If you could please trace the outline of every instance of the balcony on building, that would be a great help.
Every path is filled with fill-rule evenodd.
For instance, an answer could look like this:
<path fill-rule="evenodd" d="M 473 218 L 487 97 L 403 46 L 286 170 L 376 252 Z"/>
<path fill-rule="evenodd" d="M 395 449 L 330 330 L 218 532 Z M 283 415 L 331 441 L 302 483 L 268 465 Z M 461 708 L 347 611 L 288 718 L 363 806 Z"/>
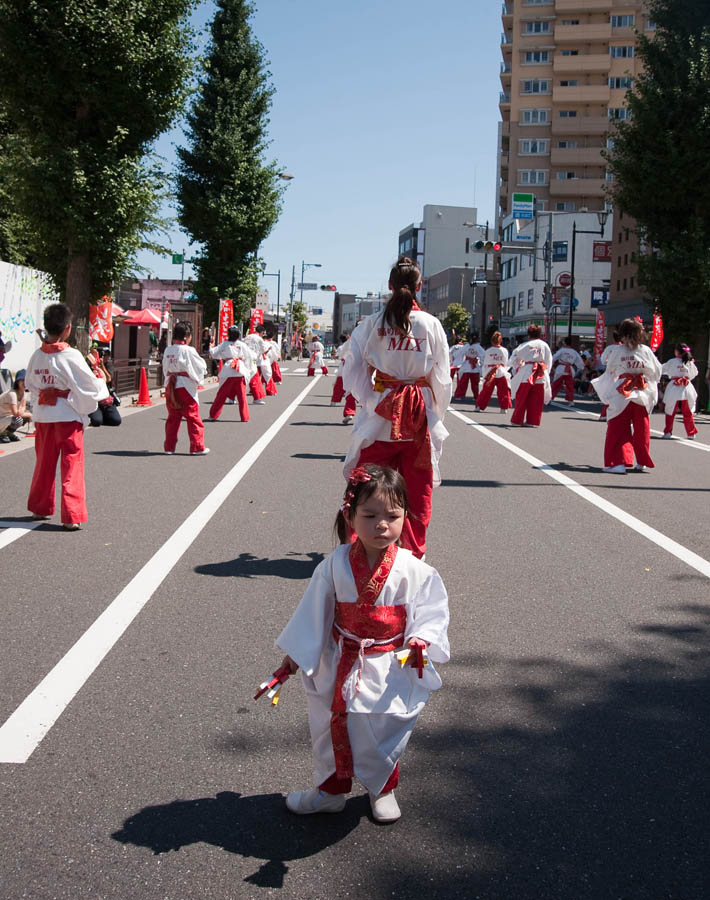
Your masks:
<path fill-rule="evenodd" d="M 610 67 L 610 57 L 608 52 L 601 54 L 580 54 L 573 56 L 563 56 L 559 54 L 555 55 L 553 63 L 553 70 L 555 74 L 585 73 L 605 73 L 609 71 Z"/>
<path fill-rule="evenodd" d="M 553 147 L 550 154 L 550 163 L 554 166 L 561 166 L 573 168 L 581 166 L 603 166 L 605 163 L 601 156 L 602 147 L 557 148 Z"/>
<path fill-rule="evenodd" d="M 556 5 L 556 10 L 558 14 L 565 13 L 572 13 L 611 12 L 612 8 L 616 9 L 619 4 L 619 0 L 587 0 L 557 0 Z M 629 5 L 633 5 L 633 0 L 629 0 Z"/>
<path fill-rule="evenodd" d="M 511 95 L 504 92 L 500 92 L 499 97 L 499 106 L 509 106 L 511 102 Z"/>
<path fill-rule="evenodd" d="M 601 197 L 605 195 L 605 187 L 608 183 L 602 178 L 587 178 L 563 179 L 551 178 L 549 185 L 549 192 L 551 197 L 558 198 Z"/>
<path fill-rule="evenodd" d="M 565 105 L 584 103 L 601 103 L 608 104 L 610 97 L 610 88 L 608 83 L 601 85 L 553 86 L 553 103 L 567 104 Z"/>
<path fill-rule="evenodd" d="M 501 137 L 510 137 L 510 121 L 504 121 L 501 126 Z"/>
<path fill-rule="evenodd" d="M 607 116 L 579 116 L 571 118 L 561 118 L 558 116 L 553 116 L 551 127 L 551 134 L 561 136 L 570 135 L 600 135 L 605 134 L 609 129 L 610 122 Z"/>
<path fill-rule="evenodd" d="M 512 25 L 514 10 L 514 3 L 510 0 L 505 0 L 502 4 L 502 11 L 501 13 L 504 27 L 508 27 Z"/>
<path fill-rule="evenodd" d="M 501 170 L 506 170 L 509 168 L 509 164 L 510 154 L 506 151 L 502 151 L 499 156 L 500 160 L 500 166 Z"/>
<path fill-rule="evenodd" d="M 556 25 L 554 33 L 554 39 L 557 44 L 572 43 L 576 44 L 581 43 L 581 45 L 598 42 L 607 42 L 611 39 L 612 33 L 612 28 L 610 23 L 587 23 L 576 25 Z"/>
<path fill-rule="evenodd" d="M 512 47 L 512 34 L 503 32 L 501 35 L 501 47 L 504 48 L 509 46 Z"/>

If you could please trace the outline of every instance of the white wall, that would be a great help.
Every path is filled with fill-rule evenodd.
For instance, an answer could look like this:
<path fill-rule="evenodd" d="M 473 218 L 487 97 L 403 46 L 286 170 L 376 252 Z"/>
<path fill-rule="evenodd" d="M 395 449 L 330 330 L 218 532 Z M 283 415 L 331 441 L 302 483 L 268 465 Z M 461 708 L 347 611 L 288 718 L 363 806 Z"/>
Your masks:
<path fill-rule="evenodd" d="M 43 272 L 0 261 L 0 330 L 4 342 L 12 341 L 12 349 L 6 354 L 1 366 L 14 372 L 25 367 L 33 351 L 39 346 L 40 342 L 35 332 L 43 323 L 43 311 L 46 306 L 59 300 L 50 275 Z"/>

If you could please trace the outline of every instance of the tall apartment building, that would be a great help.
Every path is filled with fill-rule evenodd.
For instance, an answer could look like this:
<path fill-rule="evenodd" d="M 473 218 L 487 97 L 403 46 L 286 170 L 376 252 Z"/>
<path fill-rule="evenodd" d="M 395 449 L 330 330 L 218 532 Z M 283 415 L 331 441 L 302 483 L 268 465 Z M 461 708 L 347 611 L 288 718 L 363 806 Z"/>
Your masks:
<path fill-rule="evenodd" d="M 498 223 L 512 210 L 512 194 L 517 191 L 534 193 L 539 209 L 559 212 L 604 209 L 606 172 L 601 152 L 606 145 L 609 121 L 626 117 L 625 94 L 636 75 L 635 32 L 654 29 L 639 0 L 504 0 L 502 13 L 501 116 L 498 153 L 499 197 Z"/>

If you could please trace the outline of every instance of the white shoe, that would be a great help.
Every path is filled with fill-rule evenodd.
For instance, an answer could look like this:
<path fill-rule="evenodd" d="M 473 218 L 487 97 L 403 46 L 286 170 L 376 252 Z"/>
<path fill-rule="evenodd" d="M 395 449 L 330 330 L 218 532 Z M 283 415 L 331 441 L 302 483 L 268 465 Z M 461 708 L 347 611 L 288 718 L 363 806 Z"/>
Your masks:
<path fill-rule="evenodd" d="M 687 440 L 691 440 L 691 441 L 695 439 L 695 435 L 687 435 Z"/>
<path fill-rule="evenodd" d="M 667 440 L 668 440 L 672 439 L 672 434 L 668 433 L 664 433 L 662 439 Z"/>
<path fill-rule="evenodd" d="M 47 521 L 51 519 L 51 516 L 45 515 L 40 515 L 34 514 L 30 517 L 32 521 Z"/>
<path fill-rule="evenodd" d="M 175 453 L 175 451 L 169 451 L 165 450 L 164 453 L 166 455 L 174 455 Z"/>
<path fill-rule="evenodd" d="M 254 400 L 254 405 L 265 405 L 265 400 L 263 399 L 256 399 L 258 400 Z"/>
<path fill-rule="evenodd" d="M 62 523 L 63 529 L 67 531 L 76 531 L 80 530 L 81 526 L 79 523 Z"/>
<path fill-rule="evenodd" d="M 504 415 L 506 414 L 507 410 L 500 408 L 499 411 L 499 413 Z"/>
<path fill-rule="evenodd" d="M 349 416 L 345 416 L 343 420 L 343 424 L 348 425 L 352 424 L 354 419 L 355 418 L 351 415 L 347 415 Z"/>
<path fill-rule="evenodd" d="M 194 455 L 198 456 L 202 455 L 206 455 L 210 453 L 210 449 L 208 448 L 204 448 L 203 450 L 199 451 L 190 452 L 190 455 Z"/>
<path fill-rule="evenodd" d="M 317 788 L 313 788 L 308 790 L 291 792 L 286 796 L 286 806 L 291 812 L 301 815 L 317 813 L 331 813 L 340 812 L 345 808 L 346 798 L 345 794 L 329 794 Z"/>
<path fill-rule="evenodd" d="M 377 822 L 384 823 L 391 823 L 396 821 L 401 817 L 401 812 L 395 797 L 393 791 L 386 794 L 377 795 L 369 794 L 372 813 L 373 817 Z"/>
<path fill-rule="evenodd" d="M 607 417 L 605 416 L 601 416 L 600 414 L 598 422 L 599 421 L 602 422 L 607 422 Z"/>
<path fill-rule="evenodd" d="M 647 470 L 645 466 L 639 464 L 635 464 L 637 465 L 634 465 L 633 470 L 635 472 L 646 472 Z"/>
<path fill-rule="evenodd" d="M 626 467 L 621 464 L 614 466 L 607 467 L 607 466 L 603 467 L 603 472 L 607 473 L 616 474 L 626 474 Z"/>

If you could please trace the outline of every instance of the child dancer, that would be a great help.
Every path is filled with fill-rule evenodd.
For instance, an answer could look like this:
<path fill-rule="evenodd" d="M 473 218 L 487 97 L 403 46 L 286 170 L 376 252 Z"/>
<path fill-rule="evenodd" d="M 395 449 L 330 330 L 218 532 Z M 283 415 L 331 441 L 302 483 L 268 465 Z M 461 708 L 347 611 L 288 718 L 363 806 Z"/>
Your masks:
<path fill-rule="evenodd" d="M 491 337 L 491 346 L 486 350 L 482 367 L 484 382 L 478 398 L 478 409 L 484 412 L 490 400 L 494 389 L 496 388 L 500 412 L 505 415 L 506 410 L 512 407 L 510 387 L 510 376 L 508 372 L 508 352 L 502 345 L 502 334 L 497 330 Z"/>
<path fill-rule="evenodd" d="M 447 593 L 437 572 L 397 545 L 408 510 L 406 486 L 401 476 L 393 470 L 370 464 L 352 471 L 336 523 L 341 545 L 317 567 L 296 612 L 275 643 L 287 653 L 283 662 L 293 674 L 300 666 L 307 696 L 316 788 L 289 793 L 285 804 L 294 813 L 341 812 L 355 776 L 368 789 L 373 817 L 379 822 L 394 822 L 401 814 L 393 792 L 399 781 L 399 761 L 430 691 L 440 688 L 441 679 L 429 662 L 420 672 L 409 664 L 401 665 L 394 652 L 409 648 L 426 648 L 429 661 L 445 663 L 449 658 Z"/>
<path fill-rule="evenodd" d="M 537 325 L 530 325 L 528 329 L 528 341 L 516 347 L 511 356 L 509 364 L 514 373 L 511 390 L 515 403 L 515 407 L 510 424 L 519 425 L 540 426 L 544 404 L 549 403 L 551 392 L 549 375 L 552 359 L 552 355 L 548 344 L 541 339 L 542 329 Z"/>
<path fill-rule="evenodd" d="M 449 351 L 450 373 L 453 383 L 455 377 L 458 383 L 458 375 L 466 345 L 462 336 L 456 337 Z"/>
<path fill-rule="evenodd" d="M 259 371 L 261 378 L 262 385 L 266 395 L 273 396 L 277 394 L 277 390 L 274 378 L 273 364 L 278 360 L 278 351 L 275 344 L 266 331 L 262 337 L 265 349 L 262 357 L 259 361 Z"/>
<path fill-rule="evenodd" d="M 266 346 L 263 338 L 264 326 L 260 324 L 256 326 L 254 332 L 244 336 L 244 342 L 248 347 L 254 360 L 256 368 L 254 373 L 251 377 L 249 383 L 254 405 L 265 405 L 265 398 L 266 394 L 261 379 L 261 374 L 259 368 L 259 364 L 266 350 Z"/>
<path fill-rule="evenodd" d="M 426 552 L 426 530 L 431 517 L 433 487 L 440 482 L 438 463 L 447 433 L 443 420 L 451 395 L 448 347 L 444 330 L 438 319 L 420 310 L 414 299 L 421 282 L 420 270 L 413 260 L 403 256 L 390 271 L 389 284 L 392 295 L 384 310 L 363 320 L 352 333 L 343 373 L 344 388 L 351 392 L 363 408 L 354 423 L 352 438 L 344 469 L 346 479 L 354 467 L 369 463 L 392 466 L 404 476 L 409 490 L 411 512 L 404 524 L 402 544 L 421 558 Z"/>
<path fill-rule="evenodd" d="M 485 352 L 478 340 L 479 336 L 475 332 L 469 335 L 469 341 L 463 348 L 458 357 L 460 364 L 458 376 L 458 383 L 453 399 L 462 399 L 466 397 L 467 389 L 470 382 L 474 401 L 478 401 L 481 366 Z"/>
<path fill-rule="evenodd" d="M 328 375 L 328 369 L 324 361 L 324 346 L 316 336 L 310 345 L 311 356 L 309 362 L 307 376 L 314 376 L 316 367 L 320 369 L 323 375 Z"/>
<path fill-rule="evenodd" d="M 636 460 L 635 471 L 644 471 L 646 467 L 655 467 L 649 453 L 650 435 L 649 415 L 657 401 L 657 386 L 661 373 L 661 366 L 651 349 L 641 343 L 645 336 L 643 325 L 635 319 L 625 319 L 620 324 L 618 332 L 621 344 L 610 347 L 606 363 L 606 372 L 592 382 L 602 402 L 608 406 L 607 416 L 608 420 L 604 454 L 603 472 L 625 474 L 627 466 L 632 466 L 635 452 Z"/>
<path fill-rule="evenodd" d="M 109 396 L 106 382 L 94 376 L 78 350 L 72 348 L 66 343 L 71 331 L 72 313 L 64 303 L 49 305 L 44 312 L 44 330 L 41 347 L 32 354 L 27 367 L 25 386 L 36 397 L 34 414 L 36 462 L 27 506 L 35 519 L 48 519 L 54 514 L 56 463 L 61 454 L 61 521 L 66 530 L 76 531 L 88 518 L 85 495 L 83 429 L 89 422 L 88 416 L 97 409 L 98 402 Z"/>
<path fill-rule="evenodd" d="M 226 401 L 237 399 L 241 421 L 249 422 L 249 414 L 246 391 L 246 379 L 251 377 L 253 365 L 250 350 L 242 341 L 239 329 L 235 326 L 229 326 L 227 340 L 210 349 L 209 354 L 212 359 L 222 360 L 223 364 L 218 376 L 219 388 L 216 396 L 209 410 L 209 418 L 216 421 L 221 414 Z"/>
<path fill-rule="evenodd" d="M 564 384 L 565 390 L 565 398 L 568 404 L 574 404 L 574 381 L 575 371 L 581 371 L 584 367 L 584 362 L 581 356 L 571 345 L 571 340 L 567 336 L 563 341 L 563 345 L 552 357 L 552 366 L 555 370 L 551 388 L 551 395 L 550 400 L 554 399 Z"/>
<path fill-rule="evenodd" d="M 186 419 L 191 455 L 205 455 L 211 451 L 204 444 L 204 427 L 199 412 L 198 387 L 203 381 L 207 370 L 206 364 L 191 344 L 192 336 L 191 325 L 187 322 L 176 322 L 172 334 L 172 345 L 167 347 L 163 355 L 162 365 L 165 378 L 165 393 L 168 415 L 165 426 L 164 452 L 169 455 L 173 455 L 176 449 L 178 434 L 182 418 Z"/>
<path fill-rule="evenodd" d="M 674 347 L 674 357 L 662 366 L 662 374 L 668 376 L 670 380 L 664 392 L 665 418 L 664 439 L 671 439 L 674 420 L 679 404 L 681 409 L 688 440 L 693 440 L 698 431 L 693 416 L 695 409 L 697 397 L 697 393 L 691 382 L 699 374 L 688 345 L 678 343 Z"/>
<path fill-rule="evenodd" d="M 346 394 L 343 385 L 343 381 L 342 374 L 345 363 L 346 356 L 349 351 L 349 339 L 344 333 L 340 337 L 340 344 L 338 348 L 339 367 L 331 398 L 331 406 L 338 405 L 345 396 L 345 402 L 343 424 L 352 424 L 356 410 L 356 401 L 352 394 Z"/>

